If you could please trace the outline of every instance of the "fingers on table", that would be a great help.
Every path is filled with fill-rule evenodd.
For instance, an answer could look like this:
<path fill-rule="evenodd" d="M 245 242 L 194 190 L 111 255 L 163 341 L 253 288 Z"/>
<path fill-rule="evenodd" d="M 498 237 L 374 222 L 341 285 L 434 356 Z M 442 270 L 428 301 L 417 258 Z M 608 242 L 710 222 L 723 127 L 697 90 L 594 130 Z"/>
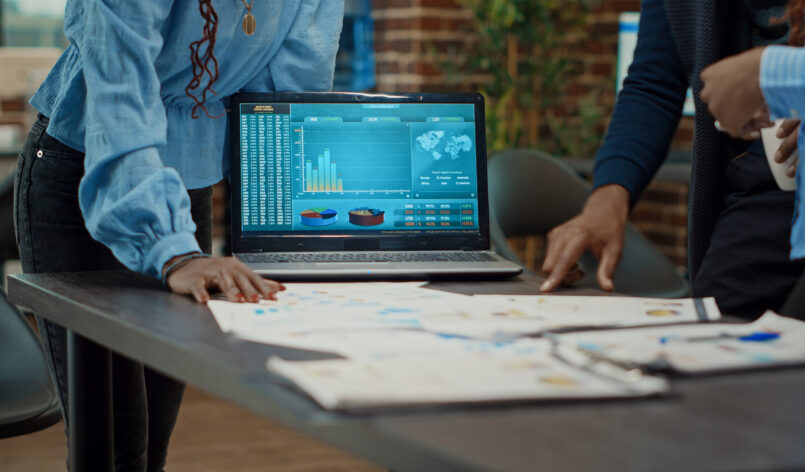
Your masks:
<path fill-rule="evenodd" d="M 597 279 L 600 287 L 605 291 L 613 291 L 614 289 L 613 275 L 621 256 L 622 249 L 622 245 L 614 243 L 608 243 L 601 251 L 597 273 Z"/>
<path fill-rule="evenodd" d="M 214 278 L 214 280 L 218 287 L 230 302 L 244 302 L 246 299 L 238 286 L 236 284 L 233 276 L 229 267 L 220 267 Z"/>
<path fill-rule="evenodd" d="M 190 287 L 190 291 L 195 300 L 199 303 L 206 303 L 211 298 L 207 290 L 205 280 L 199 277 Z"/>
<path fill-rule="evenodd" d="M 228 300 L 236 302 L 257 302 L 260 298 L 276 300 L 276 292 L 286 289 L 283 285 L 272 280 L 265 279 L 238 260 L 232 258 L 225 260 L 213 278 L 213 282 L 217 284 Z"/>
<path fill-rule="evenodd" d="M 548 236 L 548 242 L 545 260 L 542 267 L 542 272 L 546 279 L 539 289 L 544 292 L 549 292 L 553 290 L 562 282 L 567 280 L 571 283 L 579 279 L 584 275 L 577 263 L 579 258 L 588 246 L 586 237 L 580 233 L 576 233 L 567 237 L 565 232 L 552 232 Z"/>

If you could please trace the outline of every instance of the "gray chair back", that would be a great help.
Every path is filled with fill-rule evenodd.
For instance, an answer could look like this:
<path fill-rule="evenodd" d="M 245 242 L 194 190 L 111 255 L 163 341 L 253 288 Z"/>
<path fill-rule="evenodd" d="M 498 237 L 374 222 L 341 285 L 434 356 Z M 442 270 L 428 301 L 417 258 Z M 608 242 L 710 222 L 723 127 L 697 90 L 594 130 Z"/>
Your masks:
<path fill-rule="evenodd" d="M 61 418 L 60 406 L 56 392 L 50 378 L 43 349 L 35 332 L 19 311 L 0 292 L 0 438 L 15 436 L 44 429 L 58 422 Z"/>
<path fill-rule="evenodd" d="M 490 226 L 492 243 L 500 254 L 518 264 L 526 266 L 508 245 L 506 238 L 514 236 L 533 235 L 545 235 L 554 227 L 568 220 L 579 213 L 592 187 L 564 162 L 544 152 L 530 149 L 514 149 L 497 153 L 489 157 L 488 168 L 490 212 Z M 651 297 L 672 298 L 689 296 L 689 285 L 667 257 L 631 225 L 627 223 L 623 254 L 614 276 L 615 290 L 620 294 Z M 597 287 L 595 273 L 599 262 L 587 251 L 579 261 L 588 274 L 576 286 Z"/>
<path fill-rule="evenodd" d="M 3 283 L 3 264 L 8 260 L 17 259 L 17 240 L 14 234 L 14 175 L 13 173 L 0 181 L 0 223 L 0 254 L 0 287 Z"/>

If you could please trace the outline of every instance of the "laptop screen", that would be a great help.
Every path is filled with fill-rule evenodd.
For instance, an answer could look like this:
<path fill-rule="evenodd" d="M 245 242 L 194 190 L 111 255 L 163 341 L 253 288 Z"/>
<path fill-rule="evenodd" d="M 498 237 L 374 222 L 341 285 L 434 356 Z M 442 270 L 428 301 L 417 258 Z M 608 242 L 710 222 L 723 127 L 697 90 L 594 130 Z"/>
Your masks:
<path fill-rule="evenodd" d="M 479 215 L 487 207 L 480 208 L 481 196 L 479 186 L 479 162 L 485 163 L 485 150 L 479 150 L 478 128 L 483 129 L 483 116 L 477 116 L 478 105 L 473 94 L 468 94 L 466 102 L 411 101 L 410 95 L 399 101 L 379 100 L 365 94 L 360 102 L 316 101 L 316 94 L 300 94 L 308 100 L 265 100 L 283 96 L 276 94 L 261 100 L 236 99 L 237 138 L 237 187 L 237 222 L 233 221 L 242 238 L 277 237 L 299 238 L 368 236 L 373 238 L 480 236 L 483 222 Z"/>

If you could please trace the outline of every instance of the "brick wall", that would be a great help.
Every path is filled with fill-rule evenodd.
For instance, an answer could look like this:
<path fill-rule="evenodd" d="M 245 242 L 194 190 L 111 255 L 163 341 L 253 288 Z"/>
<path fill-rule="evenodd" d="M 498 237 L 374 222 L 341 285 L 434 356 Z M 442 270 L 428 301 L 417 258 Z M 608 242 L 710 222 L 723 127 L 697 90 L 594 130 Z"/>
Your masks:
<path fill-rule="evenodd" d="M 451 0 L 372 0 L 375 22 L 375 43 L 377 70 L 377 92 L 415 92 L 420 91 L 473 90 L 485 77 L 468 77 L 456 83 L 449 83 L 436 61 L 449 59 L 451 51 L 461 51 L 473 43 L 471 12 Z M 617 48 L 618 16 L 621 11 L 639 11 L 640 0 L 603 0 L 600 5 L 590 16 L 589 38 L 575 49 L 573 60 L 576 67 L 576 73 L 568 89 L 567 103 L 572 104 L 575 99 L 592 91 L 598 93 L 599 104 L 602 108 L 602 118 L 598 128 L 604 133 L 613 106 Z M 687 209 L 687 186 L 681 183 L 655 182 L 648 189 L 633 213 L 632 220 L 648 237 L 683 270 L 685 265 L 685 216 Z M 30 109 L 26 113 L 23 101 L 0 102 L 0 123 L 16 123 L 24 134 L 30 124 Z M 678 149 L 690 149 L 693 135 L 691 118 L 684 118 L 671 147 Z M 223 236 L 223 193 L 220 187 L 215 191 L 215 235 Z M 530 258 L 540 258 L 539 241 L 515 243 L 527 251 Z"/>
<path fill-rule="evenodd" d="M 451 49 L 462 50 L 475 39 L 468 33 L 472 27 L 472 13 L 450 0 L 373 0 L 373 17 L 375 21 L 375 46 L 377 70 L 377 90 L 383 92 L 443 91 L 448 89 L 444 75 L 437 65 L 432 48 L 438 51 L 436 57 L 444 59 Z M 471 77 L 465 84 L 466 90 L 471 90 L 473 86 Z"/>
<path fill-rule="evenodd" d="M 377 68 L 377 90 L 383 92 L 415 92 L 419 91 L 472 90 L 485 79 L 481 76 L 467 77 L 457 83 L 446 76 L 438 66 L 437 61 L 449 61 L 451 51 L 461 51 L 473 43 L 472 13 L 452 0 L 372 0 L 375 22 L 375 44 Z M 579 98 L 593 92 L 602 111 L 597 130 L 603 135 L 615 101 L 615 82 L 617 57 L 619 14 L 625 11 L 640 11 L 640 0 L 602 0 L 589 19 L 589 38 L 573 49 L 574 76 L 566 92 L 567 113 L 574 113 L 573 105 Z M 686 263 L 686 239 L 687 183 L 655 182 L 650 185 L 632 215 L 632 221 L 684 272 Z M 692 145 L 693 127 L 692 117 L 684 117 L 672 144 L 673 149 L 690 149 Z M 540 241 L 518 241 L 514 244 L 535 259 L 541 257 Z"/>
<path fill-rule="evenodd" d="M 645 235 L 681 270 L 686 271 L 687 255 L 686 247 L 687 231 L 688 187 L 687 183 L 655 181 L 646 190 L 632 212 L 631 219 L 635 226 Z"/>

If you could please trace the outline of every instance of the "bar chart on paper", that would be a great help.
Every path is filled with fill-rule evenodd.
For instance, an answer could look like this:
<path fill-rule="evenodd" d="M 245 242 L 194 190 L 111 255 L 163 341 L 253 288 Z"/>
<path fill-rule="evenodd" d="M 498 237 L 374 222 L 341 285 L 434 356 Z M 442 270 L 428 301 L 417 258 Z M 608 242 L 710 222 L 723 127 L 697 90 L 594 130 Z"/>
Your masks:
<path fill-rule="evenodd" d="M 380 194 L 409 197 L 411 192 L 410 140 L 407 128 L 399 123 L 378 129 L 377 125 L 365 123 L 340 123 L 337 130 L 326 123 L 307 123 L 294 126 L 295 191 L 298 198 L 319 198 L 323 195 L 353 197 L 363 194 Z"/>

